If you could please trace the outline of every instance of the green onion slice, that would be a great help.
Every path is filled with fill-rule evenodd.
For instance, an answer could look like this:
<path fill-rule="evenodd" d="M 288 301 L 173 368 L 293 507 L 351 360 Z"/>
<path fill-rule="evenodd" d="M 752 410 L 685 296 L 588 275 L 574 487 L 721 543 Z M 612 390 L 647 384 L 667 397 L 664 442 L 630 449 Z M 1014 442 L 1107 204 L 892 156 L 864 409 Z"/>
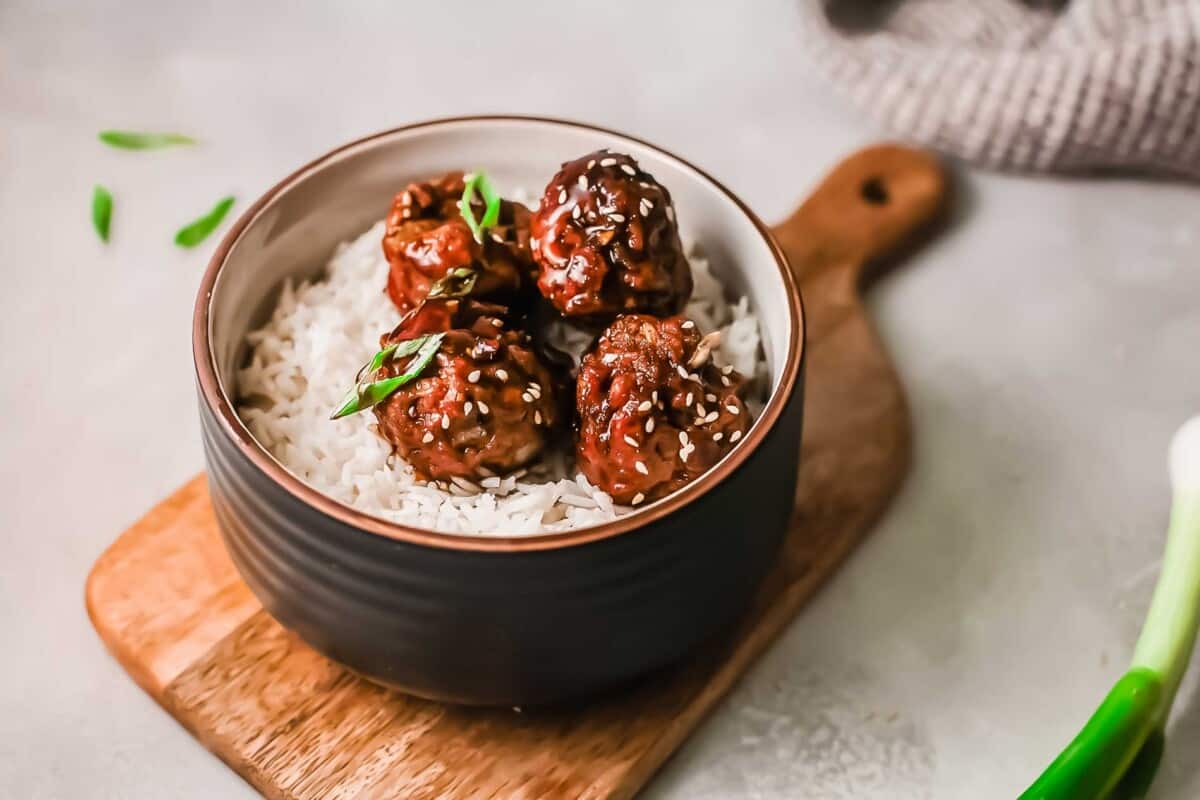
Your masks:
<path fill-rule="evenodd" d="M 477 271 L 471 268 L 463 267 L 452 270 L 442 278 L 432 284 L 425 298 L 430 299 L 442 297 L 451 298 L 463 297 L 469 295 L 476 283 L 478 276 Z"/>
<path fill-rule="evenodd" d="M 175 235 L 175 243 L 179 246 L 188 248 L 196 246 L 205 240 L 220 224 L 236 200 L 233 196 L 227 196 L 219 201 L 209 212 L 180 229 Z"/>
<path fill-rule="evenodd" d="M 186 135 L 175 133 L 159 133 L 109 130 L 99 132 L 98 137 L 100 141 L 112 147 L 133 150 L 146 150 L 159 149 L 179 145 L 192 145 L 197 143 L 194 139 Z"/>
<path fill-rule="evenodd" d="M 425 335 L 391 345 L 382 349 L 359 371 L 356 385 L 347 394 L 339 408 L 331 414 L 330 419 L 338 419 L 370 408 L 385 400 L 400 388 L 415 379 L 432 360 L 446 333 L 437 333 Z M 414 356 L 402 374 L 379 381 L 364 381 L 387 363 L 410 355 Z"/>
<path fill-rule="evenodd" d="M 113 204 L 113 198 L 110 192 L 104 186 L 96 185 L 93 193 L 91 213 L 93 226 L 102 241 L 108 243 L 109 235 Z"/>
<path fill-rule="evenodd" d="M 477 243 L 482 244 L 484 231 L 488 228 L 495 226 L 499 219 L 501 199 L 484 172 L 480 171 L 473 174 L 466 184 L 459 205 L 460 213 L 470 229 Z M 471 205 L 476 195 L 477 191 L 485 204 L 485 211 L 482 219 L 476 221 Z"/>

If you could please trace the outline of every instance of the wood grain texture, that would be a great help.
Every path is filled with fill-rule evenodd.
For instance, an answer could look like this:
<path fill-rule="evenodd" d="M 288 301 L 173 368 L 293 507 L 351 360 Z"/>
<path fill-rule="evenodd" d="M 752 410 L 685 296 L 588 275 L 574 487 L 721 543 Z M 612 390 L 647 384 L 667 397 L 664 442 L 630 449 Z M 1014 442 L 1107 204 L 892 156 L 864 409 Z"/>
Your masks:
<path fill-rule="evenodd" d="M 677 668 L 583 705 L 536 711 L 464 709 L 413 699 L 376 687 L 313 652 L 269 617 L 238 578 L 220 543 L 203 475 L 189 482 L 121 536 L 97 562 L 87 584 L 87 609 L 104 642 L 140 685 L 221 758 L 268 798 L 628 798 L 635 794 L 862 538 L 903 479 L 909 461 L 910 429 L 903 391 L 857 297 L 867 266 L 899 253 L 936 220 L 946 200 L 946 181 L 937 163 L 920 152 L 885 144 L 859 152 L 835 168 L 806 203 L 774 230 L 799 277 L 806 308 L 808 376 L 803 448 L 795 522 L 776 568 L 765 582 L 752 611 L 735 635 Z"/>

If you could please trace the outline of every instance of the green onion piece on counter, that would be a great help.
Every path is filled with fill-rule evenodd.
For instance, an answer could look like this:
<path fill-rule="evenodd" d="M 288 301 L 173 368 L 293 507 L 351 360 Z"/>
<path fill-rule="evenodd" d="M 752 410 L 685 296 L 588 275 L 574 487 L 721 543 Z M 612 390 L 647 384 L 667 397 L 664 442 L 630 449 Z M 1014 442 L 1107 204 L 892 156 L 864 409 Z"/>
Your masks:
<path fill-rule="evenodd" d="M 485 173 L 481 171 L 471 175 L 464 188 L 463 194 L 459 202 L 460 213 L 470 229 L 477 243 L 482 243 L 484 231 L 488 228 L 495 226 L 499 218 L 501 199 L 492 186 Z M 485 204 L 485 211 L 482 219 L 476 221 L 471 205 L 477 191 Z"/>
<path fill-rule="evenodd" d="M 100 185 L 96 185 L 93 192 L 91 212 L 93 226 L 101 240 L 106 243 L 109 241 L 109 235 L 113 204 L 113 198 L 109 190 Z"/>
<path fill-rule="evenodd" d="M 427 294 L 426 299 L 445 297 L 453 298 L 467 296 L 473 289 L 478 277 L 476 270 L 464 266 L 450 271 L 447 275 L 432 284 Z"/>
<path fill-rule="evenodd" d="M 220 200 L 209 212 L 180 229 L 175 236 L 175 242 L 178 246 L 190 248 L 202 243 L 220 224 L 236 200 L 232 195 Z"/>
<path fill-rule="evenodd" d="M 417 378 L 434 357 L 444 337 L 444 333 L 428 334 L 387 347 L 378 352 L 359 372 L 356 386 L 349 391 L 338 409 L 331 414 L 330 419 L 338 419 L 370 408 L 385 400 L 398 389 Z M 410 355 L 414 356 L 402 374 L 379 381 L 365 381 L 385 364 Z"/>
<path fill-rule="evenodd" d="M 1173 437 L 1169 458 L 1173 500 L 1163 567 L 1129 671 L 1120 679 L 1082 731 L 1022 796 L 1020 800 L 1136 800 L 1146 797 L 1165 748 L 1165 726 L 1177 691 L 1189 664 L 1200 624 L 1200 415 L 1186 422 Z"/>
<path fill-rule="evenodd" d="M 159 133 L 109 130 L 98 133 L 100 141 L 112 147 L 121 149 L 140 150 L 160 149 L 180 145 L 192 145 L 197 143 L 193 138 L 177 133 Z"/>

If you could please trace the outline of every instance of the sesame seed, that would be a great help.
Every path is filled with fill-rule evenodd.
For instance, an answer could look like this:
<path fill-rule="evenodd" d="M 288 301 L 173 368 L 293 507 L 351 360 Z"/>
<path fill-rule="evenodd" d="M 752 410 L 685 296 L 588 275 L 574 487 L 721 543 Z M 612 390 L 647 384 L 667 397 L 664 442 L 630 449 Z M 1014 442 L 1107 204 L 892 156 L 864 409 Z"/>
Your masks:
<path fill-rule="evenodd" d="M 639 492 L 640 493 L 635 494 L 631 501 L 633 505 L 637 505 L 643 502 L 645 498 L 644 494 Z"/>
<path fill-rule="evenodd" d="M 523 400 L 527 403 L 533 403 L 535 399 L 531 393 L 527 392 L 523 392 L 521 396 Z"/>
<path fill-rule="evenodd" d="M 617 213 L 612 213 L 614 214 L 610 214 L 610 218 L 614 221 L 619 223 L 624 222 L 626 218 L 622 215 Z"/>
<path fill-rule="evenodd" d="M 581 209 L 577 204 L 573 209 L 571 214 L 572 218 L 576 220 L 580 219 L 581 215 Z"/>
<path fill-rule="evenodd" d="M 639 205 L 639 210 L 643 216 L 649 215 L 653 207 L 653 203 L 649 200 L 645 198 L 641 198 Z"/>
<path fill-rule="evenodd" d="M 635 469 L 640 473 L 644 475 L 648 475 L 649 471 L 645 463 L 641 461 L 637 461 L 635 464 Z"/>
<path fill-rule="evenodd" d="M 716 402 L 718 398 L 715 394 L 707 393 L 705 396 L 706 401 L 711 402 Z"/>
<path fill-rule="evenodd" d="M 592 159 L 594 160 L 589 160 L 589 161 L 586 166 L 586 169 L 590 170 L 591 169 L 596 165 L 596 160 Z"/>
<path fill-rule="evenodd" d="M 529 388 L 532 390 L 538 390 L 540 391 L 542 387 L 539 382 L 534 381 L 529 382 Z"/>
<path fill-rule="evenodd" d="M 684 431 L 680 431 L 678 434 L 679 441 L 682 446 L 686 447 L 688 443 L 688 434 Z"/>
<path fill-rule="evenodd" d="M 690 373 L 688 376 L 689 379 L 696 382 L 700 382 L 700 376 L 696 373 Z"/>
<path fill-rule="evenodd" d="M 601 359 L 602 363 L 606 365 L 610 365 L 614 363 L 617 359 L 616 354 L 609 353 L 611 354 L 605 354 Z"/>
<path fill-rule="evenodd" d="M 695 412 L 698 416 L 703 417 L 708 413 L 705 408 L 702 404 L 697 403 L 696 406 Z"/>
<path fill-rule="evenodd" d="M 542 424 L 543 420 L 542 414 L 541 414 L 540 410 L 535 410 L 534 417 L 535 424 Z"/>
<path fill-rule="evenodd" d="M 561 189 L 558 197 L 558 201 L 560 204 L 565 202 L 567 198 L 567 193 L 565 189 Z"/>
<path fill-rule="evenodd" d="M 422 438 L 422 443 L 425 444 L 431 443 L 434 439 L 434 435 L 430 432 L 426 432 Z"/>
<path fill-rule="evenodd" d="M 653 404 L 649 401 L 643 401 L 638 405 L 637 410 L 640 412 L 645 412 L 650 410 Z"/>
<path fill-rule="evenodd" d="M 477 383 L 481 376 L 481 370 L 473 370 L 468 374 L 467 378 L 468 382 L 473 383 Z"/>
<path fill-rule="evenodd" d="M 587 191 L 588 185 L 587 177 L 581 174 L 578 179 L 577 184 L 581 190 Z"/>
<path fill-rule="evenodd" d="M 531 236 L 529 242 L 531 248 L 536 249 L 538 246 L 538 241 L 536 237 Z"/>
<path fill-rule="evenodd" d="M 458 396 L 456 390 L 450 388 L 446 393 L 446 394 L 444 399 L 448 402 L 455 402 Z"/>
<path fill-rule="evenodd" d="M 464 414 L 469 415 L 473 409 L 473 404 L 471 401 L 467 401 L 464 405 Z"/>
<path fill-rule="evenodd" d="M 658 402 L 658 392 L 657 390 L 653 390 L 651 394 L 651 400 L 656 403 Z"/>
<path fill-rule="evenodd" d="M 443 414 L 441 418 L 441 426 L 444 430 L 448 430 L 450 426 L 450 419 L 447 414 Z"/>
<path fill-rule="evenodd" d="M 742 435 L 742 431 L 735 431 L 731 434 L 730 439 L 731 443 L 736 443 L 740 439 Z"/>
<path fill-rule="evenodd" d="M 605 167 L 611 166 L 617 163 L 615 158 L 606 158 L 600 161 L 600 166 Z"/>
<path fill-rule="evenodd" d="M 507 371 L 501 368 L 496 370 L 496 376 L 499 380 L 504 381 L 508 381 L 508 375 Z"/>
<path fill-rule="evenodd" d="M 714 442 L 719 442 L 724 438 L 724 434 L 721 432 L 716 432 L 712 438 Z"/>
<path fill-rule="evenodd" d="M 626 435 L 623 438 L 626 443 L 635 448 L 639 447 L 639 443 L 634 439 L 630 436 Z"/>
<path fill-rule="evenodd" d="M 727 375 L 732 374 L 734 367 L 731 365 L 727 365 L 721 368 L 722 374 Z"/>
<path fill-rule="evenodd" d="M 413 198 L 411 192 L 406 190 L 402 194 L 401 200 L 405 204 L 412 204 Z"/>
<path fill-rule="evenodd" d="M 677 371 L 681 378 L 687 379 L 688 375 L 687 370 L 681 365 L 677 365 Z"/>
<path fill-rule="evenodd" d="M 713 411 L 708 414 L 704 419 L 704 423 L 710 423 L 717 420 L 719 416 L 719 412 Z"/>
<path fill-rule="evenodd" d="M 498 318 L 494 318 L 490 321 L 493 326 L 498 328 L 503 326 L 503 321 Z"/>
<path fill-rule="evenodd" d="M 730 404 L 726 406 L 726 410 L 728 410 L 732 415 L 737 416 L 740 412 L 739 406 L 734 405 Z"/>
<path fill-rule="evenodd" d="M 686 320 L 681 324 L 681 328 L 686 329 L 691 329 L 695 327 L 695 323 L 691 320 Z"/>
<path fill-rule="evenodd" d="M 647 419 L 645 425 L 645 429 L 647 433 L 653 432 L 655 425 L 653 417 Z"/>
<path fill-rule="evenodd" d="M 690 392 L 685 396 L 685 406 L 689 406 L 693 404 L 694 398 L 694 394 Z"/>
<path fill-rule="evenodd" d="M 627 174 L 631 176 L 636 175 L 636 170 L 628 164 L 621 165 L 621 170 Z"/>
<path fill-rule="evenodd" d="M 639 185 L 644 188 L 652 188 L 650 183 L 646 181 L 638 181 Z"/>
<path fill-rule="evenodd" d="M 481 415 L 485 415 L 489 413 L 490 410 L 486 403 L 482 401 L 478 401 L 478 407 Z"/>
<path fill-rule="evenodd" d="M 410 218 L 412 215 L 412 211 L 408 208 L 404 208 L 402 211 L 402 217 L 406 219 Z"/>
<path fill-rule="evenodd" d="M 728 387 L 731 385 L 730 379 L 722 375 L 720 379 L 723 386 Z"/>

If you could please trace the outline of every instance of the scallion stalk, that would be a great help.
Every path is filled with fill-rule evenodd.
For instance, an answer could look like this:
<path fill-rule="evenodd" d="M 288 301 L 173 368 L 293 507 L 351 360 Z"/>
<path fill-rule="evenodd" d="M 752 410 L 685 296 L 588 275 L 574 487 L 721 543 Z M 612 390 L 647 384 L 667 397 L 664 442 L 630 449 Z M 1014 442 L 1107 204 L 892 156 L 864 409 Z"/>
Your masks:
<path fill-rule="evenodd" d="M 1169 463 L 1173 500 L 1163 566 L 1129 671 L 1119 681 L 1081 732 L 1019 800 L 1141 800 L 1150 789 L 1165 746 L 1165 726 L 1177 691 L 1190 662 L 1200 624 L 1200 415 L 1186 422 L 1175 435 L 1170 448 Z"/>

